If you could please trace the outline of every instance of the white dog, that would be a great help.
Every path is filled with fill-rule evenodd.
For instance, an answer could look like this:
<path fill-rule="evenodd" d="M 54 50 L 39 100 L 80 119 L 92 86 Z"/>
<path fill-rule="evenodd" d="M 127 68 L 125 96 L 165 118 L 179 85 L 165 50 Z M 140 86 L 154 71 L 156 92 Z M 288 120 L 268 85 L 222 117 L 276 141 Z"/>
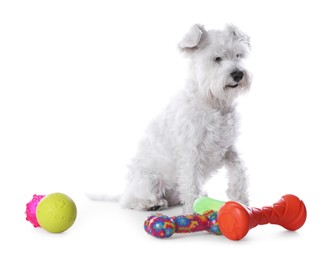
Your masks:
<path fill-rule="evenodd" d="M 227 194 L 229 199 L 248 205 L 247 180 L 244 166 L 236 151 L 234 144 L 237 134 L 237 118 L 235 108 L 235 100 L 238 95 L 245 92 L 249 89 L 251 81 L 250 73 L 244 68 L 243 63 L 250 49 L 249 37 L 244 33 L 234 26 L 228 26 L 223 30 L 214 30 L 206 31 L 202 25 L 194 25 L 179 44 L 179 48 L 190 60 L 190 72 L 184 90 L 176 96 L 161 115 L 151 122 L 144 137 L 139 145 L 137 153 L 129 166 L 128 182 L 125 191 L 119 198 L 120 204 L 128 208 L 140 210 L 154 210 L 166 208 L 170 206 L 182 204 L 184 213 L 191 213 L 195 199 L 203 194 L 202 187 L 208 178 L 224 165 L 228 171 L 228 185 Z M 93 199 L 101 199 L 106 197 L 89 196 Z"/>

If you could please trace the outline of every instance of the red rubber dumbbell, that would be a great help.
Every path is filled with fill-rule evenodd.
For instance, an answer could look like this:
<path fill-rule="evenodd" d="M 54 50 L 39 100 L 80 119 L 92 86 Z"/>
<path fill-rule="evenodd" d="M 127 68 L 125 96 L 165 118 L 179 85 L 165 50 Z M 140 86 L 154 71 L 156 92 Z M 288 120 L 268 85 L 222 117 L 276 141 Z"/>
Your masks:
<path fill-rule="evenodd" d="M 287 195 L 282 196 L 280 200 L 271 206 L 261 208 L 261 209 L 253 207 L 246 207 L 239 203 L 231 201 L 226 203 L 220 209 L 218 213 L 218 221 L 219 227 L 223 235 L 232 240 L 240 240 L 247 234 L 249 230 L 259 225 L 268 224 L 277 224 L 291 231 L 299 229 L 305 222 L 307 215 L 305 204 L 297 197 L 288 193 Z"/>

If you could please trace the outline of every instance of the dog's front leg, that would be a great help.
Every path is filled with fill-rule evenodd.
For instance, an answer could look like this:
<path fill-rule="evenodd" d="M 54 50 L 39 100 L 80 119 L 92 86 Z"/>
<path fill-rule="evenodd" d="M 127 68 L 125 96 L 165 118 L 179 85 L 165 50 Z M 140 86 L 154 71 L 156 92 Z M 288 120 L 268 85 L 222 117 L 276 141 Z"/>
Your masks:
<path fill-rule="evenodd" d="M 179 197 L 180 201 L 183 206 L 183 214 L 189 214 L 193 213 L 193 207 L 194 201 L 198 198 L 201 193 L 201 179 L 200 170 L 194 159 L 190 158 L 181 158 L 178 169 L 178 185 Z"/>
<path fill-rule="evenodd" d="M 245 205 L 249 206 L 248 192 L 248 188 L 246 172 L 246 168 L 243 162 L 240 158 L 234 147 L 230 147 L 225 156 L 225 165 L 227 169 L 228 180 L 228 184 L 227 195 L 230 200 L 237 201 Z"/>

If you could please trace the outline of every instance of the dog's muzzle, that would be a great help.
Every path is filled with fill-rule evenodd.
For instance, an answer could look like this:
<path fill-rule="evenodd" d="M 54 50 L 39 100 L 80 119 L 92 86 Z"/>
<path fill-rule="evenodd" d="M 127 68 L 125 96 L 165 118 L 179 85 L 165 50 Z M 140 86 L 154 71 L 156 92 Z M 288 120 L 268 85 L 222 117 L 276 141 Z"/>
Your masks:
<path fill-rule="evenodd" d="M 226 85 L 226 87 L 232 88 L 236 88 L 238 85 L 238 84 L 242 79 L 244 75 L 243 71 L 238 70 L 234 70 L 236 71 L 233 71 L 230 75 L 234 82 L 237 82 L 237 84 L 230 85 Z"/>

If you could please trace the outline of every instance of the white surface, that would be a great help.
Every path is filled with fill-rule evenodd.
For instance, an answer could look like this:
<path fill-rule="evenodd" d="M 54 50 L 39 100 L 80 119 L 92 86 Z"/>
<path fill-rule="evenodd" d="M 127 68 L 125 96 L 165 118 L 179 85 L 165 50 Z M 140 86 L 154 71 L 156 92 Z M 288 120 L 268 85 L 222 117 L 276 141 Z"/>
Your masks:
<path fill-rule="evenodd" d="M 184 1 L 104 1 L 1 1 L 0 6 L 0 154 L 1 242 L 0 259 L 18 259 L 25 256 L 29 259 L 112 259 L 127 256 L 137 259 L 229 258 L 236 259 L 253 256 L 257 259 L 284 259 L 315 256 L 316 251 L 325 258 L 329 256 L 327 245 L 329 229 L 328 218 L 329 190 L 327 182 L 329 171 L 329 76 L 330 40 L 327 1 L 191 1 Z M 250 62 L 254 78 L 251 92 L 240 99 L 242 123 L 239 147 L 249 169 L 251 205 L 258 207 L 270 205 L 287 193 L 292 193 L 303 199 L 307 206 L 308 216 L 306 224 L 296 232 L 288 232 L 277 226 L 269 225 L 255 228 L 241 241 L 235 242 L 203 232 L 190 235 L 176 235 L 166 240 L 155 239 L 144 232 L 143 222 L 150 212 L 137 212 L 121 209 L 117 204 L 91 202 L 84 195 L 85 190 L 118 193 L 123 185 L 126 167 L 147 124 L 166 104 L 168 100 L 185 82 L 185 61 L 177 51 L 176 44 L 193 23 L 202 23 L 208 28 L 220 28 L 226 23 L 233 23 L 251 35 L 252 47 Z M 78 208 L 78 217 L 73 227 L 63 234 L 50 234 L 41 229 L 34 229 L 25 219 L 25 205 L 35 194 L 46 194 L 58 191 L 66 193 L 74 199 Z M 220 173 L 208 184 L 209 196 L 226 201 L 224 173 Z M 169 215 L 181 214 L 180 207 L 163 212 Z M 154 81 L 161 77 L 163 82 L 155 86 Z"/>

